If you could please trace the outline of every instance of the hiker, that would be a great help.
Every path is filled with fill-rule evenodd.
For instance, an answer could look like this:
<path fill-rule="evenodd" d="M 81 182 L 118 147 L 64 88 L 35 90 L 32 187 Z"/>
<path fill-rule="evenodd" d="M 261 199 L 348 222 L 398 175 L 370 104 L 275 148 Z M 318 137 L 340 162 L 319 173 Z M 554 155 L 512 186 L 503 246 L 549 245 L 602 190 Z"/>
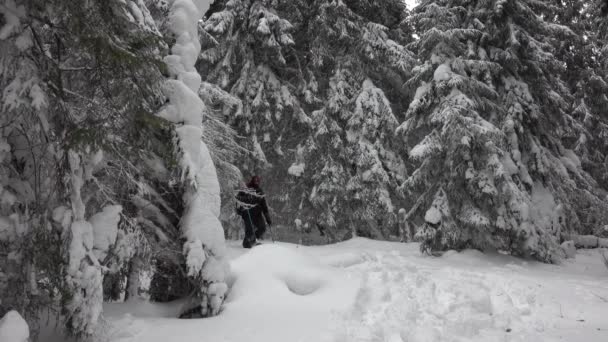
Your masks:
<path fill-rule="evenodd" d="M 261 180 L 259 176 L 253 176 L 247 185 L 247 188 L 239 191 L 236 196 L 237 204 L 237 212 L 243 219 L 245 227 L 245 237 L 243 241 L 243 248 L 249 248 L 258 244 L 257 240 L 261 240 L 266 230 L 266 224 L 271 225 L 268 209 L 264 193 L 260 187 Z"/>

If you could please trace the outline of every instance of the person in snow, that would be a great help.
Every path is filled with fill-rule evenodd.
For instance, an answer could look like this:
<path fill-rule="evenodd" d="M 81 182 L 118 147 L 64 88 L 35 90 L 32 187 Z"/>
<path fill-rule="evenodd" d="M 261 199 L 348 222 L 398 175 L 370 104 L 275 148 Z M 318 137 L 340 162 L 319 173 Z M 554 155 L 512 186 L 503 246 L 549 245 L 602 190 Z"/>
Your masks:
<path fill-rule="evenodd" d="M 246 188 L 239 191 L 236 196 L 237 204 L 237 212 L 243 220 L 245 228 L 245 236 L 243 243 L 243 248 L 249 248 L 260 243 L 256 241 L 262 239 L 266 229 L 266 224 L 271 225 L 271 221 L 264 193 L 260 186 L 261 180 L 259 176 L 253 176 L 249 182 Z"/>

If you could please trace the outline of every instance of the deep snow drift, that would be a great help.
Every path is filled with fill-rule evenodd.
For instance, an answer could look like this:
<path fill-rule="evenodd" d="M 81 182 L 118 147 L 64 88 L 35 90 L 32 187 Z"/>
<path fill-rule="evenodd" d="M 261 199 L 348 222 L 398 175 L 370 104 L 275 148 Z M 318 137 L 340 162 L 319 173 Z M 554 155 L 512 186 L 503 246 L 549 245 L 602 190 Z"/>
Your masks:
<path fill-rule="evenodd" d="M 228 253 L 232 261 L 231 290 L 221 316 L 205 319 L 181 320 L 173 318 L 179 310 L 180 303 L 165 305 L 136 302 L 106 305 L 105 314 L 108 321 L 107 337 L 109 341 L 174 342 L 206 341 L 215 342 L 281 342 L 422 341 L 608 341 L 608 273 L 597 250 L 579 251 L 575 259 L 566 261 L 560 266 L 529 262 L 502 255 L 483 255 L 477 251 L 449 252 L 439 259 L 420 255 L 417 244 L 404 244 L 355 239 L 337 245 L 309 247 L 280 243 L 262 245 L 250 250 L 239 249 L 238 243 L 232 243 Z"/>
<path fill-rule="evenodd" d="M 27 342 L 29 337 L 29 328 L 25 320 L 21 316 L 18 312 L 14 311 L 9 311 L 0 320 L 0 342 Z"/>

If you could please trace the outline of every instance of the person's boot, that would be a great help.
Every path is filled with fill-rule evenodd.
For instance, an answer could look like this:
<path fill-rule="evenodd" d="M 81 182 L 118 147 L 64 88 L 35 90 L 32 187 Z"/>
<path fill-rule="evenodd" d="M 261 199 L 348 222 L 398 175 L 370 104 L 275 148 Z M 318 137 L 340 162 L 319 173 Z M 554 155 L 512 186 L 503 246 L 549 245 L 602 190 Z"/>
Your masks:
<path fill-rule="evenodd" d="M 264 237 L 265 233 L 265 229 L 263 230 L 258 230 L 255 232 L 255 236 L 257 240 L 265 240 Z"/>

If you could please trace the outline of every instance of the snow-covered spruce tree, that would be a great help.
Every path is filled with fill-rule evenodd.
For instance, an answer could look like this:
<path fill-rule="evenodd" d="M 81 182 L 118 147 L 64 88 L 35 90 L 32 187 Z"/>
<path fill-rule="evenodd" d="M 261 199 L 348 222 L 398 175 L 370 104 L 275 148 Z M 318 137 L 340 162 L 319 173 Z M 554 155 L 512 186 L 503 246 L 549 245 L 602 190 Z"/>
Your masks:
<path fill-rule="evenodd" d="M 203 24 L 204 30 L 203 40 L 205 47 L 199 67 L 207 82 L 218 85 L 240 101 L 233 112 L 230 122 L 235 129 L 249 138 L 247 146 L 254 156 L 250 162 L 245 162 L 242 167 L 251 169 L 266 166 L 269 160 L 261 145 L 273 141 L 278 154 L 281 154 L 281 126 L 292 120 L 304 122 L 310 121 L 298 105 L 291 85 L 283 80 L 283 75 L 279 74 L 280 70 L 286 68 L 286 52 L 294 43 L 291 35 L 292 25 L 280 16 L 273 7 L 275 1 L 234 0 L 225 2 L 225 6 L 221 10 L 210 15 Z"/>
<path fill-rule="evenodd" d="M 313 134 L 306 143 L 304 159 L 308 162 L 303 177 L 310 177 L 308 184 L 312 189 L 307 195 L 312 211 L 319 213 L 316 221 L 337 234 L 340 239 L 348 235 L 361 235 L 382 238 L 396 232 L 395 189 L 405 176 L 405 169 L 399 145 L 395 143 L 394 131 L 398 122 L 391 103 L 382 89 L 392 90 L 409 71 L 413 61 L 409 53 L 402 44 L 405 34 L 402 27 L 406 12 L 402 3 L 389 1 L 381 4 L 362 1 L 317 2 L 318 10 L 307 25 L 310 50 L 308 56 L 312 62 L 305 67 L 318 83 L 329 69 L 334 71 L 332 77 L 323 81 L 314 94 L 321 99 L 321 107 L 313 112 L 314 127 Z"/>
<path fill-rule="evenodd" d="M 183 246 L 186 262 L 188 278 L 194 283 L 195 295 L 195 306 L 200 308 L 201 316 L 210 316 L 218 314 L 227 290 L 225 279 L 228 267 L 225 255 L 224 231 L 219 220 L 220 212 L 220 187 L 215 167 L 207 146 L 203 141 L 203 114 L 207 109 L 198 94 L 201 84 L 201 77 L 194 67 L 201 48 L 198 36 L 198 23 L 207 9 L 209 1 L 204 0 L 184 0 L 172 2 L 166 29 L 174 36 L 175 41 L 171 46 L 171 54 L 164 58 L 170 76 L 162 89 L 169 102 L 162 108 L 158 115 L 174 124 L 179 155 L 178 164 L 182 171 L 182 180 L 187 184 L 183 197 L 184 212 L 180 222 L 180 230 L 185 241 Z"/>
<path fill-rule="evenodd" d="M 0 5 L 0 90 L 0 178 L 0 315 L 4 315 L 12 309 L 17 310 L 28 319 L 35 317 L 34 308 L 28 304 L 44 305 L 38 294 L 38 286 L 33 258 L 25 254 L 33 247 L 28 243 L 32 226 L 37 226 L 37 221 L 48 222 L 44 219 L 40 219 L 42 211 L 34 206 L 41 191 L 47 192 L 45 188 L 37 185 L 55 171 L 38 165 L 43 158 L 44 151 L 36 147 L 44 136 L 44 126 L 39 122 L 47 122 L 46 107 L 48 103 L 39 69 L 34 60 L 23 58 L 31 49 L 32 41 L 23 22 L 27 15 L 26 8 L 20 3 L 4 1 Z"/>
<path fill-rule="evenodd" d="M 607 3 L 603 1 L 564 0 L 558 3 L 540 3 L 539 10 L 548 20 L 568 27 L 576 34 L 565 39 L 554 39 L 549 42 L 555 47 L 555 57 L 565 64 L 562 78 L 568 86 L 571 96 L 567 99 L 571 108 L 567 109 L 570 115 L 569 119 L 574 121 L 573 130 L 574 150 L 580 158 L 583 169 L 593 176 L 604 189 L 608 189 L 608 178 L 606 161 L 608 146 L 605 138 L 608 133 L 606 124 L 607 116 L 603 114 L 608 103 L 607 90 L 605 55 L 602 48 L 605 44 L 606 30 L 606 21 L 603 8 L 608 11 Z"/>
<path fill-rule="evenodd" d="M 572 149 L 568 148 L 567 139 L 574 126 L 567 114 L 567 89 L 559 78 L 561 65 L 553 58 L 550 40 L 556 37 L 572 34 L 567 28 L 543 21 L 533 10 L 532 1 L 520 0 L 483 1 L 424 1 L 416 8 L 413 20 L 421 39 L 416 43 L 419 57 L 425 63 L 417 67 L 408 84 L 416 89 L 416 94 L 406 114 L 407 120 L 398 128 L 410 147 L 409 157 L 417 162 L 417 167 L 403 186 L 404 192 L 420 198 L 410 211 L 409 216 L 425 220 L 418 234 L 424 238 L 423 249 L 465 248 L 498 249 L 551 262 L 558 261 L 561 255 L 558 243 L 562 233 L 593 231 L 598 221 L 606 221 L 604 196 L 593 180 L 581 167 L 580 160 Z"/>
<path fill-rule="evenodd" d="M 608 190 L 608 113 L 606 110 L 608 103 L 608 1 L 595 0 L 584 11 L 585 15 L 584 20 L 588 23 L 589 27 L 585 32 L 593 43 L 594 63 L 593 69 L 595 72 L 589 79 L 587 84 L 583 83 L 585 104 L 591 108 L 591 111 L 594 115 L 592 120 L 588 120 L 585 123 L 591 132 L 592 138 L 590 150 L 591 172 L 602 186 Z M 589 119 L 589 115 L 584 118 Z"/>
<path fill-rule="evenodd" d="M 276 212 L 280 202 L 291 203 L 300 199 L 301 191 L 292 191 L 295 184 L 289 184 L 287 170 L 293 161 L 290 157 L 309 131 L 310 119 L 297 97 L 301 81 L 301 72 L 297 58 L 293 51 L 292 24 L 285 19 L 285 11 L 290 8 L 297 12 L 297 5 L 300 1 L 288 2 L 239 0 L 235 1 L 216 1 L 202 26 L 204 30 L 202 35 L 203 51 L 197 67 L 204 77 L 208 88 L 216 88 L 216 104 L 221 110 L 225 119 L 243 139 L 245 150 L 236 164 L 246 177 L 256 173 L 263 177 L 264 189 L 268 192 L 275 222 L 286 214 L 286 208 Z M 225 201 L 224 220 L 234 215 L 234 203 Z M 237 217 L 232 217 L 236 227 L 241 228 Z M 228 100 L 228 95 L 237 101 Z"/>
<path fill-rule="evenodd" d="M 245 173 L 261 173 L 277 214 L 289 223 L 298 216 L 309 230 L 314 224 L 333 228 L 327 231 L 334 240 L 342 239 L 354 227 L 361 227 L 361 234 L 383 236 L 386 232 L 377 228 L 391 222 L 393 188 L 404 169 L 389 139 L 397 121 L 392 109 L 403 105 L 407 97 L 398 91 L 412 60 L 402 44 L 408 37 L 404 5 L 399 1 L 377 2 L 357 1 L 320 2 L 230 1 L 213 9 L 203 26 L 210 36 L 204 37 L 205 49 L 199 68 L 209 75 L 207 81 L 217 84 L 241 100 L 241 106 L 233 111 L 233 125 L 240 134 L 250 137 L 248 147 L 252 151 L 251 160 L 244 163 Z M 397 101 L 390 103 L 388 95 Z M 348 141 L 347 132 L 352 133 Z"/>
<path fill-rule="evenodd" d="M 608 65 L 606 61 L 608 57 L 608 3 L 599 0 L 591 2 L 576 1 L 578 11 L 570 24 L 578 35 L 577 44 L 563 54 L 568 68 L 572 73 L 569 78 L 574 96 L 572 115 L 580 124 L 575 150 L 580 157 L 583 166 L 598 182 L 604 189 L 608 189 L 608 115 L 606 111 L 608 104 Z"/>
<path fill-rule="evenodd" d="M 317 222 L 324 225 L 334 234 L 339 234 L 343 238 L 345 232 L 382 238 L 390 232 L 382 230 L 395 225 L 394 206 L 391 196 L 394 190 L 405 175 L 405 168 L 403 162 L 395 152 L 398 149 L 391 144 L 398 122 L 384 93 L 368 79 L 359 87 L 349 70 L 338 69 L 336 75 L 330 79 L 330 94 L 328 107 L 312 112 L 316 130 L 313 138 L 309 140 L 304 155 L 309 159 L 307 167 L 314 172 L 311 177 L 312 189 L 308 199 L 318 214 Z"/>
<path fill-rule="evenodd" d="M 176 161 L 171 132 L 184 132 L 155 115 L 164 99 L 161 90 L 166 90 L 170 103 L 162 112 L 171 114 L 176 102 L 184 105 L 173 112 L 200 115 L 197 127 L 201 126 L 203 107 L 193 108 L 198 102 L 175 101 L 174 94 L 196 95 L 196 73 L 181 73 L 171 67 L 193 65 L 198 51 L 188 60 L 186 35 L 175 30 L 183 28 L 196 39 L 196 20 L 167 8 L 160 1 L 113 1 L 62 2 L 61 1 L 27 2 L 3 1 L 0 5 L 0 85 L 3 90 L 0 99 L 0 178 L 2 202 L 0 209 L 0 314 L 15 307 L 33 324 L 41 308 L 60 310 L 69 333 L 87 337 L 94 333 L 101 314 L 103 294 L 110 298 L 119 296 L 128 284 L 131 295 L 137 292 L 138 274 L 147 259 L 172 259 L 178 267 L 186 263 L 180 257 L 182 246 L 177 226 L 183 208 L 179 199 L 185 190 L 174 182 L 175 170 L 186 164 Z M 204 310 L 216 312 L 222 298 L 222 285 L 211 281 L 221 280 L 223 268 L 211 256 L 202 268 L 204 276 L 196 277 L 197 290 L 206 291 Z M 180 161 L 199 162 L 198 145 L 203 134 L 189 144 L 180 139 Z M 161 35 L 149 9 L 159 15 L 159 22 L 164 22 L 169 13 L 173 14 L 172 33 L 179 33 L 177 42 Z M 171 92 L 171 83 L 163 89 L 165 72 L 195 87 L 191 93 Z M 172 42 L 173 55 L 162 61 L 166 48 L 163 37 Z M 189 189 L 193 188 L 193 173 L 185 173 Z M 220 240 L 216 230 L 211 230 L 209 238 Z M 177 7 L 189 5 L 176 0 Z M 213 177 L 199 181 L 218 181 Z M 180 16 L 193 20 L 179 21 Z"/>
<path fill-rule="evenodd" d="M 80 112 L 79 116 L 58 124 L 57 129 L 67 129 L 67 142 L 64 156 L 69 176 L 66 189 L 69 195 L 69 205 L 56 207 L 52 217 L 67 231 L 62 253 L 68 256 L 66 278 L 69 291 L 63 300 L 65 304 L 63 314 L 71 333 L 79 335 L 93 335 L 102 310 L 104 276 L 125 272 L 130 258 L 146 249 L 148 236 L 156 236 L 141 218 L 146 215 L 142 209 L 141 189 L 153 189 L 149 160 L 160 159 L 159 155 L 169 156 L 166 141 L 170 127 L 153 116 L 161 99 L 160 89 L 163 66 L 161 59 L 164 48 L 160 35 L 143 2 L 106 2 L 91 2 L 86 5 L 60 2 L 54 4 L 53 9 L 67 15 L 50 18 L 54 24 L 49 31 L 42 29 L 38 35 L 43 42 L 60 38 L 59 47 L 54 57 L 70 71 L 51 70 L 57 77 L 50 77 L 49 88 L 56 91 L 54 102 L 59 106 L 52 109 L 54 113 L 62 113 L 62 103 L 68 102 L 67 112 Z M 152 197 L 153 190 L 146 193 L 156 205 L 160 199 Z M 150 211 L 150 207 L 143 203 L 144 209 Z"/>
<path fill-rule="evenodd" d="M 598 184 L 602 188 L 598 192 L 602 198 L 608 189 L 608 141 L 608 118 L 605 109 L 608 105 L 606 72 L 608 65 L 605 61 L 608 53 L 605 48 L 608 35 L 608 3 L 604 1 L 563 0 L 559 2 L 535 2 L 530 5 L 547 20 L 569 27 L 572 31 L 566 37 L 558 35 L 547 41 L 555 47 L 555 57 L 564 63 L 562 70 L 562 78 L 568 87 L 570 96 L 564 96 L 564 100 L 568 102 L 565 118 L 571 128 L 562 140 L 566 147 L 575 151 L 580 160 L 581 166 Z M 608 234 L 603 216 L 592 210 L 589 216 L 581 219 L 587 221 L 586 233 L 601 234 Z"/>
<path fill-rule="evenodd" d="M 2 216 L 13 218 L 5 225 L 9 235 L 9 262 L 27 270 L 27 282 L 12 274 L 8 275 L 8 289 L 22 291 L 18 296 L 8 290 L 1 304 L 22 309 L 33 323 L 41 307 L 56 309 L 62 307 L 67 329 L 75 335 L 89 335 L 93 333 L 101 311 L 103 275 L 117 271 L 130 253 L 129 232 L 136 233 L 138 229 L 127 220 L 118 226 L 122 215 L 130 215 L 118 204 L 129 203 L 129 188 L 135 188 L 137 175 L 142 169 L 134 166 L 147 154 L 144 150 L 151 141 L 146 139 L 158 126 L 141 124 L 146 117 L 154 118 L 150 111 L 159 96 L 160 62 L 157 57 L 160 38 L 143 19 L 144 7 L 135 2 L 90 2 L 86 5 L 58 2 L 5 3 L 10 8 L 2 14 L 13 27 L 9 30 L 3 27 L 3 83 L 2 107 L 5 112 L 2 136 L 6 141 L 7 158 L 3 158 L 4 196 L 15 195 L 14 200 L 2 208 Z M 140 102 L 121 94 L 126 88 L 138 94 Z M 24 290 L 22 283 L 31 284 Z M 17 19 L 9 17 L 18 13 Z"/>

